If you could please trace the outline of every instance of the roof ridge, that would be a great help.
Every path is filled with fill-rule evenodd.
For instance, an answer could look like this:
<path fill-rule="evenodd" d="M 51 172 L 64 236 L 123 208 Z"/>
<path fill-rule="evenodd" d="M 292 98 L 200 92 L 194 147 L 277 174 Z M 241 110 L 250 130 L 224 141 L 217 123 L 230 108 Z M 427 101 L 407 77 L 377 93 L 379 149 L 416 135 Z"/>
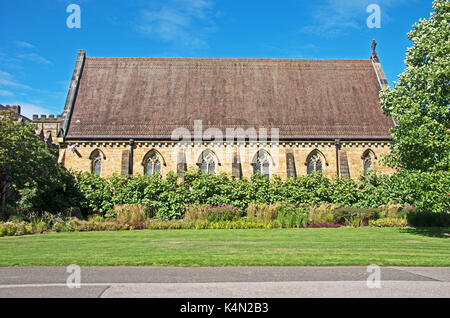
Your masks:
<path fill-rule="evenodd" d="M 128 61 L 137 60 L 148 60 L 171 61 L 250 61 L 267 61 L 290 62 L 299 62 L 303 61 L 314 62 L 370 62 L 372 59 L 306 59 L 284 58 L 203 58 L 181 57 L 86 57 L 87 59 L 92 60 L 130 60 Z"/>

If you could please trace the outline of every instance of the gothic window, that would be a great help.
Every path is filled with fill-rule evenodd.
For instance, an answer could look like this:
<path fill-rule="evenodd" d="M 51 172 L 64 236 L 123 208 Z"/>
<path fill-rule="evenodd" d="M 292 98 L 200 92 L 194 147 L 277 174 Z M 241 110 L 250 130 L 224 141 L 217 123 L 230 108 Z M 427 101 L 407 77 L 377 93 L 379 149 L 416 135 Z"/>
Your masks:
<path fill-rule="evenodd" d="M 215 162 L 211 152 L 209 151 L 204 151 L 202 154 L 202 158 L 200 166 L 202 173 L 216 174 L 215 173 L 216 164 Z"/>
<path fill-rule="evenodd" d="M 255 174 L 258 174 L 265 177 L 270 177 L 270 163 L 268 155 L 266 151 L 259 151 L 254 162 L 254 170 Z"/>
<path fill-rule="evenodd" d="M 307 162 L 307 173 L 310 174 L 315 173 L 313 172 L 318 172 L 322 171 L 323 165 L 322 160 L 319 155 L 318 153 L 313 153 L 313 154 L 309 156 L 309 158 Z"/>
<path fill-rule="evenodd" d="M 93 164 L 93 173 L 98 174 L 96 175 L 101 176 L 101 160 L 102 159 L 99 158 L 95 159 L 95 160 Z"/>
<path fill-rule="evenodd" d="M 371 149 L 365 151 L 362 157 L 363 163 L 363 167 L 364 171 L 368 171 L 372 169 L 373 165 L 374 159 L 376 159 L 375 155 Z"/>
<path fill-rule="evenodd" d="M 101 151 L 97 150 L 95 150 L 91 155 L 90 157 L 91 161 L 91 173 L 93 173 L 99 176 L 101 176 L 102 170 L 102 155 Z"/>
<path fill-rule="evenodd" d="M 145 173 L 146 175 L 161 174 L 161 162 L 158 158 L 156 154 L 157 153 L 151 153 L 146 160 L 144 165 L 145 169 Z"/>
<path fill-rule="evenodd" d="M 370 156 L 369 156 L 365 158 L 364 161 L 364 171 L 367 171 L 371 169 L 372 164 Z"/>

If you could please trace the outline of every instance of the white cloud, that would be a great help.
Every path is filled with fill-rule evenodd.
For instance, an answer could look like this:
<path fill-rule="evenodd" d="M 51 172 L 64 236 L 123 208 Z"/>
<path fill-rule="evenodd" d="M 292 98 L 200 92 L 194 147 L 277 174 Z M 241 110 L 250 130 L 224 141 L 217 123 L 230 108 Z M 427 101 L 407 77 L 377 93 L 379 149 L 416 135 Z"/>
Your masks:
<path fill-rule="evenodd" d="M 32 44 L 24 41 L 14 41 L 14 43 L 18 46 L 19 46 L 23 48 L 27 48 L 32 49 L 36 47 Z"/>
<path fill-rule="evenodd" d="M 22 69 L 22 67 L 18 65 L 21 61 L 19 59 L 15 58 L 11 58 L 5 54 L 1 52 L 0 53 L 0 65 L 3 65 L 1 66 L 6 67 L 12 69 Z"/>
<path fill-rule="evenodd" d="M 414 2 L 415 0 L 406 1 L 408 0 L 326 0 L 317 5 L 316 7 L 312 12 L 311 18 L 315 21 L 311 24 L 303 27 L 299 30 L 304 33 L 308 33 L 318 35 L 334 36 L 343 34 L 349 30 L 358 30 L 366 27 L 366 20 L 369 15 L 366 11 L 367 7 L 371 4 L 378 4 L 381 8 L 382 16 L 387 17 L 387 10 L 393 7 L 401 4 Z"/>
<path fill-rule="evenodd" d="M 0 70 L 0 87 L 4 86 L 12 88 L 23 89 L 32 89 L 29 86 L 18 83 L 15 79 L 10 73 Z"/>
<path fill-rule="evenodd" d="M 204 48 L 208 46 L 206 39 L 208 34 L 216 27 L 211 17 L 213 15 L 212 11 L 213 3 L 209 0 L 170 0 L 165 3 L 156 7 L 141 9 L 137 26 L 138 30 L 144 35 L 158 38 L 164 41 L 176 43 L 198 48 Z"/>
<path fill-rule="evenodd" d="M 11 92 L 6 90 L 0 89 L 0 96 L 12 96 L 15 94 Z"/>
<path fill-rule="evenodd" d="M 49 65 L 53 64 L 53 63 L 40 55 L 35 53 L 28 53 L 30 54 L 25 54 L 19 55 L 19 58 L 25 59 L 30 61 L 35 62 L 42 64 Z"/>
<path fill-rule="evenodd" d="M 65 95 L 65 93 L 59 92 L 50 92 L 46 90 L 36 88 L 20 83 L 12 73 L 12 74 L 0 69 L 0 103 L 3 105 L 20 105 L 22 109 L 22 115 L 23 115 L 31 119 L 34 114 L 53 114 L 59 112 L 59 107 L 50 107 L 49 105 L 59 104 L 61 99 L 61 95 Z"/>

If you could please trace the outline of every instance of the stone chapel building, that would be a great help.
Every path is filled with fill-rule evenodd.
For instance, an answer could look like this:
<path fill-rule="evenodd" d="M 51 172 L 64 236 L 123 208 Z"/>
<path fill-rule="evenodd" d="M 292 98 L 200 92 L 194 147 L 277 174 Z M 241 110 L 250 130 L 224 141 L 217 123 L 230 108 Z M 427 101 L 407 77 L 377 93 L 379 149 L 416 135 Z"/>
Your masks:
<path fill-rule="evenodd" d="M 223 172 L 238 178 L 248 178 L 255 173 L 285 178 L 320 171 L 329 176 L 357 177 L 365 170 L 369 169 L 389 173 L 390 169 L 381 165 L 379 161 L 388 151 L 391 141 L 390 129 L 395 125 L 393 119 L 385 115 L 380 108 L 379 91 L 388 84 L 374 49 L 369 60 L 258 59 L 140 58 L 111 58 L 87 57 L 85 51 L 79 51 L 63 115 L 55 117 L 34 117 L 33 121 L 43 127 L 48 120 L 57 131 L 57 142 L 60 148 L 59 159 L 67 168 L 96 173 L 102 176 L 159 173 L 163 176 L 172 170 L 182 178 L 189 167 L 198 167 L 205 172 L 218 174 Z"/>

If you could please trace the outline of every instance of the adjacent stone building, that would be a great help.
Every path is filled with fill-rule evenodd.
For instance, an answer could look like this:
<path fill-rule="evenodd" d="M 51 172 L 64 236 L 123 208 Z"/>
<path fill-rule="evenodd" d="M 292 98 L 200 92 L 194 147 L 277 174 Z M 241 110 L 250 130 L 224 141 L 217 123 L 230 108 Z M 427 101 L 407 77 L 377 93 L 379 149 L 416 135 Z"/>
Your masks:
<path fill-rule="evenodd" d="M 379 92 L 387 83 L 374 49 L 370 59 L 362 60 L 245 59 L 151 58 L 109 58 L 87 57 L 84 51 L 79 52 L 63 115 L 57 117 L 32 119 L 45 131 L 57 134 L 60 151 L 59 159 L 67 168 L 97 173 L 101 176 L 139 174 L 151 174 L 158 171 L 164 176 L 170 171 L 177 172 L 181 178 L 188 167 L 199 167 L 202 171 L 216 174 L 224 172 L 237 178 L 248 178 L 253 174 L 278 175 L 283 178 L 321 171 L 329 176 L 358 177 L 364 170 L 371 169 L 388 173 L 390 169 L 381 165 L 380 160 L 389 150 L 391 139 L 390 130 L 394 125 L 393 119 L 383 114 L 380 107 Z M 50 120 L 55 122 L 52 127 L 46 125 Z"/>
<path fill-rule="evenodd" d="M 35 124 L 38 133 L 42 135 L 47 142 L 55 145 L 59 145 L 57 137 L 61 130 L 61 126 L 62 116 L 58 115 L 59 116 L 49 115 L 48 117 L 45 115 L 37 116 L 39 115 L 33 115 L 32 123 Z"/>
<path fill-rule="evenodd" d="M 31 120 L 21 114 L 21 107 L 18 105 L 7 105 L 5 106 L 0 104 L 0 112 L 3 111 L 8 111 L 12 112 L 13 116 L 14 117 L 16 121 L 25 122 L 31 122 Z"/>

